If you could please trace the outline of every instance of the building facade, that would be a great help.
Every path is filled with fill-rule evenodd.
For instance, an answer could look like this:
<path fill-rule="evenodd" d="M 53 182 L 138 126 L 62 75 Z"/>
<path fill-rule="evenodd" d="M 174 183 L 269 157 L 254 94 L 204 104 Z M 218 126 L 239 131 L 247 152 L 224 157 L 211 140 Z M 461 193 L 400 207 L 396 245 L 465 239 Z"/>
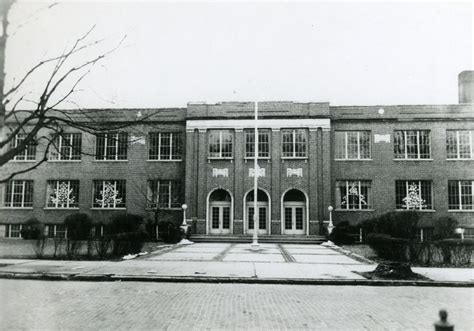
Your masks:
<path fill-rule="evenodd" d="M 194 233 L 212 235 L 249 235 L 253 233 L 253 213 L 258 212 L 258 233 L 272 235 L 309 235 L 322 234 L 329 215 L 328 207 L 332 206 L 334 223 L 345 221 L 354 224 L 390 211 L 418 210 L 422 216 L 421 228 L 429 229 L 433 218 L 448 216 L 456 219 L 467 235 L 474 232 L 474 134 L 473 71 L 459 74 L 459 104 L 448 105 L 332 106 L 328 103 L 259 102 L 258 141 L 258 168 L 254 169 L 254 103 L 225 102 L 216 104 L 189 103 L 185 109 L 138 109 L 106 110 L 110 121 L 123 122 L 135 117 L 142 117 L 147 119 L 119 131 L 92 134 L 67 128 L 48 155 L 48 160 L 33 171 L 21 174 L 1 186 L 0 236 L 19 238 L 22 225 L 30 218 L 35 217 L 46 224 L 49 235 L 67 235 L 63 223 L 67 215 L 79 211 L 89 213 L 97 223 L 106 223 L 115 213 L 128 212 L 152 218 L 158 210 L 179 223 L 183 216 L 182 204 L 187 204 L 186 217 Z M 43 147 L 39 144 L 28 148 L 0 170 L 2 174 L 29 166 L 43 156 Z M 254 212 L 253 179 L 258 174 L 257 208 Z M 12 144 L 23 138 L 19 135 Z"/>

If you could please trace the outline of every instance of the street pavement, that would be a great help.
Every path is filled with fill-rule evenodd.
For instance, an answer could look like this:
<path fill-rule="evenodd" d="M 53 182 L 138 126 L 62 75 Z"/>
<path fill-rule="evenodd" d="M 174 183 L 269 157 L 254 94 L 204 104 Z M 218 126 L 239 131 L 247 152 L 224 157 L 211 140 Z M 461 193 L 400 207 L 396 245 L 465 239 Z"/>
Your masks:
<path fill-rule="evenodd" d="M 0 325 L 2 330 L 34 329 L 39 330 L 121 330 L 125 329 L 142 330 L 158 329 L 163 330 L 285 330 L 289 329 L 324 330 L 433 330 L 433 324 L 438 318 L 438 309 L 447 309 L 450 321 L 455 325 L 455 330 L 472 330 L 474 325 L 473 288 L 416 287 L 326 286 L 251 284 L 217 284 L 128 282 L 70 282 L 0 279 Z"/>
<path fill-rule="evenodd" d="M 166 277 L 192 280 L 199 279 L 229 280 L 233 279 L 259 281 L 277 280 L 284 281 L 324 280 L 331 281 L 368 281 L 356 272 L 372 271 L 376 266 L 372 262 L 337 248 L 331 248 L 320 245 L 272 244 L 261 244 L 258 251 L 251 250 L 250 244 L 210 243 L 197 243 L 192 245 L 177 245 L 163 246 L 158 250 L 131 260 L 115 261 L 78 261 L 42 260 L 0 259 L 0 277 L 35 275 L 63 276 L 68 278 L 84 279 L 88 277 L 104 276 L 111 277 L 116 280 L 125 278 L 156 280 Z M 474 284 L 473 268 L 412 268 L 417 272 L 436 282 L 461 282 Z"/>

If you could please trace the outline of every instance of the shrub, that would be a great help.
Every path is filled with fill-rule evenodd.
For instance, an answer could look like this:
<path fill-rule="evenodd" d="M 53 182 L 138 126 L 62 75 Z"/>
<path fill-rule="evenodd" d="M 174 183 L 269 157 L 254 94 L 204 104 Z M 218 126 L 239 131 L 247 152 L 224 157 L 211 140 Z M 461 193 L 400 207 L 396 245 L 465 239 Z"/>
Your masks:
<path fill-rule="evenodd" d="M 435 246 L 439 248 L 443 259 L 443 263 L 449 265 L 470 265 L 472 254 L 474 250 L 474 240 L 470 239 L 465 240 L 457 239 L 445 239 L 436 242 Z"/>
<path fill-rule="evenodd" d="M 112 222 L 108 225 L 107 230 L 113 243 L 112 254 L 116 256 L 140 253 L 144 242 L 148 237 L 148 236 L 144 228 L 145 226 L 143 216 L 126 213 L 124 214 L 120 214 L 113 217 Z"/>
<path fill-rule="evenodd" d="M 373 232 L 378 233 L 385 234 L 390 236 L 396 238 L 412 239 L 416 237 L 417 225 L 419 218 L 418 213 L 411 211 L 405 211 L 403 212 L 391 212 L 384 214 L 380 216 L 374 220 L 373 228 Z"/>
<path fill-rule="evenodd" d="M 358 238 L 358 227 L 350 225 L 348 221 L 344 221 L 339 223 L 338 223 L 329 236 L 329 239 L 338 245 L 345 244 L 353 244 Z"/>
<path fill-rule="evenodd" d="M 433 220 L 433 227 L 432 240 L 440 240 L 444 239 L 451 238 L 453 237 L 455 233 L 455 228 L 457 227 L 458 221 L 450 217 L 440 217 Z"/>
<path fill-rule="evenodd" d="M 44 234 L 44 226 L 38 219 L 33 217 L 33 218 L 28 219 L 25 223 L 22 228 L 21 235 L 23 239 L 40 239 Z"/>
<path fill-rule="evenodd" d="M 399 261 L 401 262 L 409 260 L 408 252 L 409 244 L 409 240 L 401 238 L 394 238 L 390 236 L 385 234 L 380 234 L 372 233 L 367 236 L 366 240 L 369 245 L 377 254 L 380 258 L 392 261 Z"/>
<path fill-rule="evenodd" d="M 92 225 L 92 220 L 90 216 L 84 213 L 75 213 L 67 216 L 65 219 L 64 223 L 67 228 L 66 250 L 66 254 L 69 259 L 75 257 L 79 254 L 82 244 L 81 240 L 86 240 L 89 238 Z"/>
<path fill-rule="evenodd" d="M 181 238 L 181 234 L 179 226 L 178 226 L 174 223 L 170 221 L 161 221 L 158 223 L 159 233 L 159 234 L 162 239 L 165 243 L 174 243 L 178 242 Z"/>

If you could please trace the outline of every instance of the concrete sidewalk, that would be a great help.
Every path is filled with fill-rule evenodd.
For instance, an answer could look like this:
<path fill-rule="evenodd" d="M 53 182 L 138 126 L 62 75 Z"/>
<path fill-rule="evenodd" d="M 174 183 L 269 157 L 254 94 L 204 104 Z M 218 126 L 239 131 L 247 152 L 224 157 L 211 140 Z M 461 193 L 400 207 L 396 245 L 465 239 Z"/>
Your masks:
<path fill-rule="evenodd" d="M 267 283 L 366 285 L 413 285 L 436 286 L 474 286 L 474 271 L 469 268 L 413 268 L 415 272 L 427 277 L 433 281 L 374 281 L 366 279 L 355 272 L 372 271 L 376 265 L 360 257 L 348 255 L 338 248 L 330 248 L 318 245 L 272 244 L 261 244 L 259 251 L 252 251 L 249 244 L 208 243 L 201 243 L 185 246 L 173 245 L 131 260 L 116 261 L 82 261 L 0 259 L 0 278 L 9 278 L 60 279 L 77 280 L 116 280 L 171 281 L 232 282 Z"/>

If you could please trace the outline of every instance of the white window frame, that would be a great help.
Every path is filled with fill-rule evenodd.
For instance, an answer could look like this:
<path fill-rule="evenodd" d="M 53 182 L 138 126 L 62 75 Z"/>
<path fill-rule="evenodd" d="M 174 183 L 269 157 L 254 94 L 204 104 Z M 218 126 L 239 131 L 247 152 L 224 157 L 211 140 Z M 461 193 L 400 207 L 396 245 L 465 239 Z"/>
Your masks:
<path fill-rule="evenodd" d="M 432 160 L 431 141 L 432 143 L 431 135 L 431 131 L 429 130 L 416 129 L 414 130 L 394 130 L 396 131 L 403 132 L 404 144 L 404 157 L 402 158 L 396 158 L 393 160 L 415 160 L 419 161 L 428 160 Z M 407 145 L 408 147 L 407 138 L 407 131 L 416 131 L 417 135 L 417 156 L 416 158 L 408 157 L 408 152 Z M 429 157 L 427 158 L 421 158 L 421 152 L 420 135 L 420 131 L 427 131 L 430 133 L 428 134 L 429 140 Z"/>
<path fill-rule="evenodd" d="M 172 207 L 173 190 L 173 186 L 175 189 L 178 184 L 179 186 L 179 181 L 177 180 L 169 180 L 153 179 L 149 179 L 151 180 L 147 180 L 153 185 L 153 188 L 156 188 L 156 201 L 152 201 L 149 199 L 148 192 L 147 193 L 147 201 L 151 204 L 156 204 L 156 206 L 154 207 L 147 204 L 147 208 L 150 209 L 160 208 L 163 209 L 172 209 L 170 210 L 177 209 L 175 210 L 182 209 L 178 206 L 179 207 Z M 160 195 L 160 191 L 161 185 L 165 183 L 166 182 L 169 188 L 168 193 L 168 202 L 166 207 L 160 207 L 159 205 Z M 148 188 L 150 184 L 148 182 Z M 174 183 L 175 185 L 172 184 Z"/>
<path fill-rule="evenodd" d="M 29 153 L 29 149 L 30 144 L 27 144 L 24 150 L 19 153 L 24 153 L 24 155 L 15 155 L 12 160 L 16 162 L 32 162 L 36 161 L 36 146 L 34 149 L 34 154 Z M 19 142 L 20 141 L 25 139 L 27 135 L 26 133 L 17 133 L 13 139 L 13 144 L 12 148 L 16 148 L 18 146 Z M 29 158 L 29 156 L 31 156 L 34 158 Z M 31 141 L 34 142 L 34 140 Z"/>
<path fill-rule="evenodd" d="M 464 180 L 456 180 L 457 184 L 457 191 L 459 198 L 459 209 L 448 209 L 448 211 L 467 211 L 474 212 L 474 208 L 470 209 L 463 209 L 462 202 L 462 187 L 461 182 Z M 471 180 L 471 196 L 474 201 L 474 180 Z"/>
<path fill-rule="evenodd" d="M 340 130 L 342 131 L 335 131 L 339 133 L 344 133 L 344 150 L 345 154 L 344 158 L 335 158 L 336 161 L 349 160 L 371 160 L 372 155 L 371 146 L 371 131 L 366 130 L 360 131 L 344 131 Z M 348 133 L 355 133 L 353 132 L 357 132 L 357 158 L 349 158 L 348 147 Z M 361 150 L 360 148 L 361 144 L 361 140 L 360 133 L 362 132 L 368 132 L 369 134 L 369 157 L 367 158 L 362 158 L 361 155 Z"/>
<path fill-rule="evenodd" d="M 115 132 L 111 133 L 107 132 L 108 133 L 102 133 L 98 135 L 96 135 L 96 139 L 95 152 L 96 153 L 95 158 L 94 156 L 95 161 L 114 161 L 121 162 L 128 161 L 128 133 L 126 132 Z M 119 154 L 118 154 L 120 142 L 119 137 L 122 134 L 126 134 L 127 140 L 127 148 L 126 155 L 125 159 L 119 159 Z M 104 135 L 103 156 L 102 158 L 98 158 L 97 155 L 97 147 L 99 135 Z M 109 140 L 110 140 L 112 135 L 116 136 L 113 138 L 115 145 L 115 153 L 114 158 L 109 158 L 108 155 Z"/>
<path fill-rule="evenodd" d="M 4 189 L 4 197 L 2 203 L 2 208 L 21 209 L 33 209 L 34 195 L 34 190 L 33 192 L 31 206 L 25 206 L 26 188 L 26 182 L 31 181 L 34 186 L 34 182 L 31 180 L 12 180 L 9 182 L 5 182 Z M 13 206 L 14 202 L 15 190 L 15 185 L 17 182 L 21 182 L 22 186 L 21 198 L 21 206 Z M 6 201 L 7 191 L 7 187 L 10 182 L 12 186 L 11 193 L 11 200 L 9 205 L 8 206 Z"/>
<path fill-rule="evenodd" d="M 173 158 L 174 154 L 173 153 L 173 137 L 178 136 L 181 138 L 181 142 L 183 145 L 183 138 L 181 133 L 179 132 L 152 132 L 149 134 L 157 134 L 158 136 L 158 141 L 157 152 L 158 150 L 157 158 L 151 158 L 151 156 L 149 152 L 148 159 L 148 160 L 153 161 L 174 161 L 178 162 L 182 161 L 182 156 L 183 146 L 181 146 L 181 155 L 179 155 L 179 158 Z M 170 144 L 169 146 L 170 150 L 169 158 L 163 158 L 161 154 L 162 136 L 164 134 L 169 134 Z M 149 139 L 149 144 L 151 144 L 151 139 Z"/>
<path fill-rule="evenodd" d="M 69 134 L 60 135 L 57 137 L 58 141 L 58 145 L 56 147 L 52 147 L 57 149 L 56 150 L 57 156 L 54 156 L 54 152 L 50 149 L 48 161 L 55 162 L 61 161 L 74 162 L 80 162 L 81 160 L 80 158 L 76 160 L 72 160 L 73 154 L 73 150 L 75 149 L 73 144 L 74 140 L 73 139 L 74 135 L 80 135 L 80 140 L 82 140 L 82 134 L 80 133 L 67 133 Z M 64 158 L 61 152 L 63 147 L 63 140 L 64 136 L 69 136 L 70 142 L 71 140 L 71 145 L 69 146 L 64 146 L 69 148 L 69 153 L 68 158 Z M 79 151 L 79 156 L 81 152 L 82 151 Z"/>
<path fill-rule="evenodd" d="M 337 210 L 344 211 L 369 211 L 373 210 L 372 207 L 371 201 L 372 197 L 372 191 L 371 193 L 372 186 L 372 182 L 369 180 L 338 180 L 335 182 L 345 182 L 346 190 L 346 194 L 347 198 L 346 199 L 347 203 L 345 208 L 341 208 L 340 206 L 343 198 L 342 194 L 340 195 L 341 201 L 336 202 L 338 203 Z M 349 189 L 350 189 L 349 185 L 350 181 L 352 183 L 357 182 L 358 186 L 358 191 L 360 195 L 361 193 L 361 187 L 362 187 L 361 183 L 364 182 L 370 183 L 370 194 L 366 202 L 367 202 L 367 208 L 362 208 L 362 204 L 361 199 L 357 199 L 359 200 L 359 204 L 358 208 L 349 208 Z"/>
<path fill-rule="evenodd" d="M 211 130 L 214 132 L 218 131 L 219 133 L 219 137 L 218 141 L 219 143 L 219 156 L 212 156 L 208 155 L 208 159 L 233 159 L 234 153 L 234 141 L 233 132 L 230 130 Z M 231 137 L 231 147 L 232 149 L 231 156 L 222 156 L 223 152 L 223 133 L 228 131 Z M 210 153 L 210 142 L 208 142 L 208 153 Z"/>
<path fill-rule="evenodd" d="M 57 206 L 49 206 L 50 195 L 48 194 L 47 194 L 46 205 L 46 209 L 79 209 L 79 207 L 71 207 L 69 203 L 70 202 L 68 202 L 66 207 L 55 205 Z M 78 183 L 77 191 L 78 190 L 79 192 L 79 181 L 77 180 L 48 180 L 47 184 L 48 186 L 48 182 L 54 182 L 56 183 L 55 188 L 57 191 L 59 188 L 60 183 L 65 182 L 68 184 L 68 190 L 70 190 L 72 181 L 77 181 Z M 75 203 L 79 204 L 79 200 Z M 48 193 L 48 189 L 47 192 Z"/>
<path fill-rule="evenodd" d="M 474 160 L 474 133 L 473 135 L 474 130 L 446 130 L 452 132 L 452 131 L 456 132 L 456 157 L 454 158 L 448 158 L 447 156 L 447 160 Z M 470 149 L 470 153 L 471 157 L 469 158 L 461 157 L 460 152 L 460 132 L 462 131 L 468 131 L 469 133 Z"/>
<path fill-rule="evenodd" d="M 120 210 L 125 210 L 126 208 L 126 199 L 125 202 L 125 206 L 123 207 L 117 207 L 117 204 L 115 200 L 112 207 L 104 207 L 105 205 L 104 201 L 102 201 L 102 205 L 100 207 L 94 206 L 95 204 L 95 191 L 96 187 L 95 182 L 102 182 L 102 189 L 104 189 L 105 185 L 105 183 L 112 183 L 113 181 L 114 190 L 117 191 L 117 182 L 122 180 L 94 180 L 93 183 L 92 188 L 93 192 L 92 197 L 92 209 L 105 210 L 115 210 L 113 209 Z M 123 180 L 125 187 L 125 189 L 126 190 L 126 182 L 127 181 Z M 125 192 L 125 196 L 126 195 L 126 191 Z"/>
<path fill-rule="evenodd" d="M 268 156 L 260 156 L 261 151 L 260 147 L 261 147 L 262 142 L 259 137 L 258 143 L 259 145 L 259 152 L 258 159 L 267 159 L 267 160 L 271 158 L 271 131 L 266 129 L 258 129 L 257 133 L 260 137 L 260 134 L 267 134 L 268 136 L 268 141 L 266 142 L 268 146 Z M 255 137 L 255 130 L 253 129 L 247 129 L 245 130 L 244 131 L 244 142 L 245 144 L 244 159 L 253 159 L 255 154 L 255 152 L 252 153 L 252 156 L 248 156 L 249 153 L 247 149 L 251 144 L 253 148 L 255 146 L 254 141 L 248 144 L 247 141 L 247 135 Z"/>
<path fill-rule="evenodd" d="M 431 208 L 423 208 L 423 204 L 418 208 L 409 208 L 408 204 L 406 208 L 396 208 L 396 210 L 404 210 L 402 211 L 409 210 L 430 211 L 434 211 L 433 182 L 429 180 L 402 180 L 400 180 L 405 182 L 406 192 L 407 195 L 404 197 L 408 197 L 410 183 L 417 183 L 418 191 L 418 195 L 420 199 L 423 199 L 421 189 L 421 182 L 425 181 L 430 183 L 430 192 L 431 204 Z"/>
<path fill-rule="evenodd" d="M 21 224 L 8 224 L 8 239 L 22 239 L 22 233 L 21 233 L 23 229 L 23 225 Z M 19 225 L 19 236 L 17 237 L 12 237 L 11 232 L 12 234 L 12 225 Z"/>
<path fill-rule="evenodd" d="M 282 129 L 281 144 L 281 158 L 284 159 L 307 159 L 308 157 L 308 141 L 309 137 L 307 131 L 303 128 L 299 129 Z M 305 137 L 306 141 L 305 142 L 305 156 L 296 156 L 296 132 L 300 130 L 305 130 Z M 291 130 L 292 138 L 292 156 L 283 156 L 283 137 L 284 133 L 290 132 Z"/>

